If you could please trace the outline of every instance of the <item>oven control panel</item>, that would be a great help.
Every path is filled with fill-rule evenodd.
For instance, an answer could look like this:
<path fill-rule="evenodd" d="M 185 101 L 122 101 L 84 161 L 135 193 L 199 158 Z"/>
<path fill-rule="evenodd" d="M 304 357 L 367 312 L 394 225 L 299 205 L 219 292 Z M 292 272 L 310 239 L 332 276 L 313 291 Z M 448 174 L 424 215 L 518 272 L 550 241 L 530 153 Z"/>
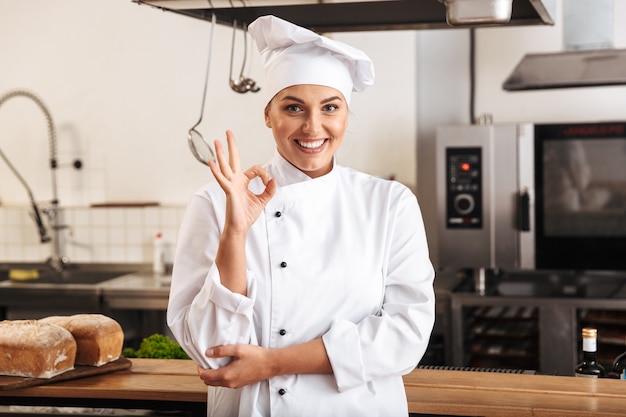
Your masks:
<path fill-rule="evenodd" d="M 456 148 L 446 148 L 446 224 L 448 228 L 467 228 L 471 229 L 482 228 L 483 221 L 482 208 L 482 160 L 480 147 Z"/>

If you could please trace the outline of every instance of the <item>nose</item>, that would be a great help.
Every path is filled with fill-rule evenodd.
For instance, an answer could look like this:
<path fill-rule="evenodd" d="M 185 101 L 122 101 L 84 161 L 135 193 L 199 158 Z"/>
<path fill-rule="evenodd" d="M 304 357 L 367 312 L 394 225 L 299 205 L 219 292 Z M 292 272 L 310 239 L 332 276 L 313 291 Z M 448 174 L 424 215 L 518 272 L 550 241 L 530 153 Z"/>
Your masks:
<path fill-rule="evenodd" d="M 303 123 L 302 128 L 303 132 L 309 135 L 312 135 L 318 132 L 320 125 L 320 120 L 318 115 L 314 113 L 310 113 L 306 118 Z"/>

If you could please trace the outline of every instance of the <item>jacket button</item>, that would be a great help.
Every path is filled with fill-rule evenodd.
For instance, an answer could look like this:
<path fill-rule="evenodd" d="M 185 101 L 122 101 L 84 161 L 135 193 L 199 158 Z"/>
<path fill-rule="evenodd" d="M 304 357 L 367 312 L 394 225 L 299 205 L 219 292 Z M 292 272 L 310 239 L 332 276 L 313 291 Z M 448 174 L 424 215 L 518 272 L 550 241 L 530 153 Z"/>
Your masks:
<path fill-rule="evenodd" d="M 279 332 L 280 335 L 282 336 L 286 335 L 287 331 L 285 329 L 281 329 Z"/>
<path fill-rule="evenodd" d="M 283 268 L 287 267 L 287 263 L 284 261 L 280 263 L 280 266 Z"/>
<path fill-rule="evenodd" d="M 275 217 L 281 217 L 282 215 L 283 214 L 279 211 L 278 211 L 276 212 L 275 213 Z"/>
<path fill-rule="evenodd" d="M 278 392 L 281 396 L 286 394 L 286 390 L 281 388 Z"/>

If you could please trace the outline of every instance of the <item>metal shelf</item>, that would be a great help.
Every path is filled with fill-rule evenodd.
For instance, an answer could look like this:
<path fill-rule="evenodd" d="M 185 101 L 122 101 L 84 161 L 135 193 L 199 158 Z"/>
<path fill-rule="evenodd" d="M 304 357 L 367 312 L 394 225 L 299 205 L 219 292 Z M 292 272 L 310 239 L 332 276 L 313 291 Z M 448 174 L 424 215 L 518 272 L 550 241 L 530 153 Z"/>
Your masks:
<path fill-rule="evenodd" d="M 341 2 L 323 3 L 308 1 L 248 1 L 234 0 L 227 2 L 216 0 L 209 1 L 205 0 L 131 0 L 136 3 L 148 5 L 194 18 L 209 20 L 214 12 L 218 23 L 232 26 L 235 19 L 237 26 L 249 23 L 261 16 L 271 14 L 318 32 L 338 32 L 361 31 L 433 29 L 450 28 L 446 20 L 446 6 L 438 0 L 345 1 Z M 554 23 L 541 0 L 514 0 L 512 4 L 511 20 L 498 26 L 545 25 Z M 274 5 L 253 5 L 269 3 Z"/>

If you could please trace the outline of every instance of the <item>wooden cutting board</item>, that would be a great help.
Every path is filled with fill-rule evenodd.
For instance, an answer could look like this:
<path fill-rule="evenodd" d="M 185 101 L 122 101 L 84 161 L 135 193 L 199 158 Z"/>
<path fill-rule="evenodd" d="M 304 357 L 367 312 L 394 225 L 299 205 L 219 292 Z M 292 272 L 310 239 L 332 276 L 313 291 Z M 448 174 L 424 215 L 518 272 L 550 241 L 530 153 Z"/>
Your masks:
<path fill-rule="evenodd" d="M 103 374 L 131 368 L 132 362 L 125 358 L 120 358 L 116 360 L 98 367 L 92 366 L 76 365 L 74 369 L 70 370 L 51 378 L 38 378 L 10 376 L 0 376 L 0 391 L 16 389 L 42 385 L 68 380 Z"/>

